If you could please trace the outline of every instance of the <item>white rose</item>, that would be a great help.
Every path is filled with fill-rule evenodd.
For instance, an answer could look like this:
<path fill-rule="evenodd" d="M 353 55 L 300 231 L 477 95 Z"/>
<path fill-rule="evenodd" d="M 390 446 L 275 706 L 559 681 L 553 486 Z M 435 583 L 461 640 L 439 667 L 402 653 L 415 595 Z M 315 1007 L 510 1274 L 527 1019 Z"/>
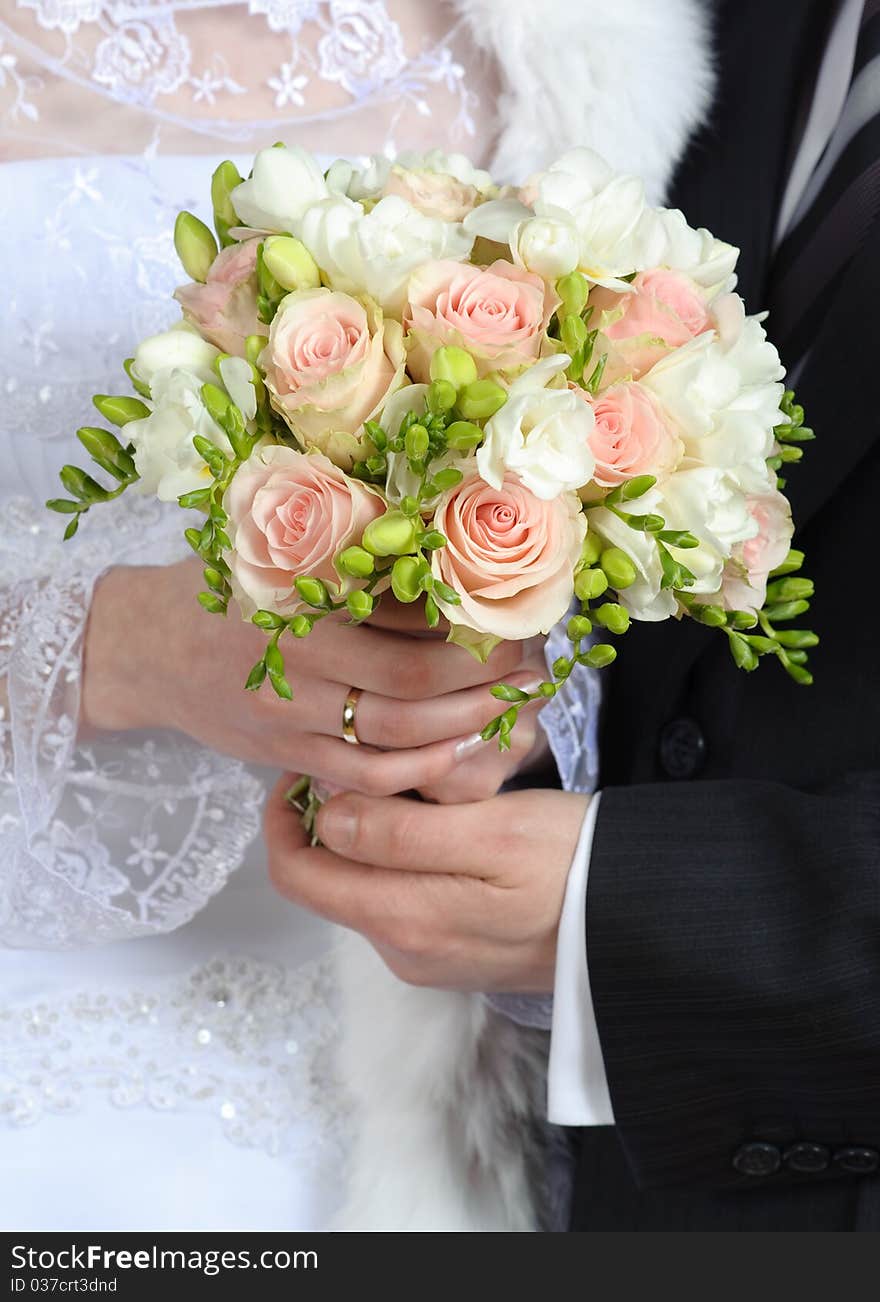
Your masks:
<path fill-rule="evenodd" d="M 461 226 L 423 215 L 400 197 L 392 195 L 381 199 L 369 213 L 340 195 L 311 207 L 303 219 L 301 237 L 334 289 L 354 294 L 365 293 L 377 301 L 387 313 L 399 316 L 404 307 L 406 286 L 412 272 L 425 262 L 440 259 L 464 260 L 470 255 L 473 239 Z"/>
<path fill-rule="evenodd" d="M 735 283 L 734 269 L 739 255 L 738 248 L 719 240 L 704 228 L 694 229 L 689 226 L 683 214 L 679 210 L 659 209 L 658 214 L 666 235 L 667 245 L 663 261 L 666 266 L 681 271 L 709 292 L 710 297 L 725 289 L 732 289 Z"/>
<path fill-rule="evenodd" d="M 315 159 L 303 149 L 295 146 L 288 148 L 267 148 L 256 154 L 252 176 L 232 191 L 231 200 L 236 213 L 244 225 L 255 229 L 299 234 L 298 227 L 303 215 L 312 204 L 327 197 L 330 192 L 321 170 Z"/>
<path fill-rule="evenodd" d="M 662 588 L 662 569 L 656 541 L 651 535 L 634 530 L 607 508 L 596 508 L 587 511 L 589 527 L 596 532 L 610 545 L 621 549 L 630 557 L 636 569 L 636 579 L 630 586 L 620 592 L 620 600 L 634 619 L 647 622 L 659 622 L 675 614 L 677 602 L 670 590 Z"/>
<path fill-rule="evenodd" d="M 514 473 L 535 496 L 547 500 L 584 487 L 592 478 L 595 462 L 589 443 L 594 423 L 592 407 L 567 388 L 546 388 L 548 381 L 569 364 L 570 358 L 562 354 L 538 362 L 520 375 L 511 385 L 506 403 L 485 425 L 483 443 L 477 451 L 477 463 L 480 475 L 491 486 L 500 490 L 506 472 Z"/>
<path fill-rule="evenodd" d="M 206 437 L 227 454 L 232 450 L 225 435 L 215 423 L 202 403 L 200 395 L 205 377 L 182 368 L 157 371 L 152 382 L 153 410 L 149 416 L 126 424 L 125 434 L 134 446 L 134 461 L 139 474 L 138 489 L 145 494 L 153 494 L 163 501 L 175 501 L 181 495 L 209 485 L 212 481 L 210 471 L 192 443 L 194 435 Z"/>
<path fill-rule="evenodd" d="M 750 324 L 739 340 L 726 346 L 707 332 L 662 358 L 639 382 L 653 394 L 681 435 L 687 457 L 705 466 L 729 468 L 771 455 L 774 441 L 772 428 L 781 418 L 779 406 L 784 390 L 776 378 L 784 374 L 775 354 L 768 353 L 761 329 L 759 338 Z"/>
<path fill-rule="evenodd" d="M 577 268 L 579 258 L 579 243 L 577 229 L 573 220 L 566 217 L 535 217 L 519 223 L 515 226 L 509 241 L 514 261 L 518 265 L 552 282 Z"/>
<path fill-rule="evenodd" d="M 149 337 L 140 343 L 136 350 L 132 368 L 133 375 L 150 388 L 157 373 L 175 368 L 181 368 L 200 377 L 202 382 L 216 382 L 216 375 L 213 369 L 213 362 L 220 354 L 220 350 L 202 338 L 198 331 L 186 322 L 180 322 L 169 330 Z"/>

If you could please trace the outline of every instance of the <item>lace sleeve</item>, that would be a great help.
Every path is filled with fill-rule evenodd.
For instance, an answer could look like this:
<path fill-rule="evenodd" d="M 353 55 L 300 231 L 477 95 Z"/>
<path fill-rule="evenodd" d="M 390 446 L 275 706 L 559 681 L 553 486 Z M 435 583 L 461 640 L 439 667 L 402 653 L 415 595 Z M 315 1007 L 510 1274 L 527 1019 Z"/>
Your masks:
<path fill-rule="evenodd" d="M 188 921 L 227 880 L 258 831 L 262 786 L 239 762 L 214 754 L 174 734 L 112 734 L 81 744 L 77 740 L 83 635 L 94 583 L 109 566 L 136 562 L 169 563 L 186 553 L 180 512 L 136 497 L 122 501 L 101 520 L 89 518 L 75 542 L 61 545 L 58 521 L 22 497 L 0 504 L 0 822 L 0 942 L 13 946 L 68 947 L 170 931 Z"/>

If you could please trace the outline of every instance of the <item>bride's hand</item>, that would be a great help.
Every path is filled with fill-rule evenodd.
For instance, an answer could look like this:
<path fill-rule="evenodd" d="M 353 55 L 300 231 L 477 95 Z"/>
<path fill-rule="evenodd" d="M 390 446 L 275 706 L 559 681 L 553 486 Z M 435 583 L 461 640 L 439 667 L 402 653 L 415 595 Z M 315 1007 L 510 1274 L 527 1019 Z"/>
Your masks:
<path fill-rule="evenodd" d="M 387 611 L 374 626 L 353 628 L 331 618 L 319 622 L 307 639 L 286 641 L 287 675 L 296 693 L 293 702 L 280 701 L 266 685 L 258 693 L 244 691 L 246 675 L 265 647 L 265 635 L 231 611 L 226 619 L 208 616 L 194 601 L 201 582 L 199 562 L 193 560 L 162 568 L 110 569 L 96 588 L 87 634 L 82 693 L 82 725 L 94 729 L 175 727 L 211 747 L 245 760 L 304 771 L 346 789 L 379 795 L 417 788 L 438 799 L 461 799 L 451 777 L 460 767 L 472 800 L 497 788 L 511 764 L 511 755 L 498 759 L 496 747 L 473 739 L 500 707 L 486 688 L 501 679 L 528 688 L 542 675 L 541 667 L 522 670 L 524 647 L 509 642 L 498 647 L 485 665 L 433 638 L 415 639 L 412 613 Z M 342 706 L 351 687 L 362 688 L 356 720 L 361 747 L 341 740 Z M 526 712 L 514 732 L 520 750 L 531 733 Z"/>

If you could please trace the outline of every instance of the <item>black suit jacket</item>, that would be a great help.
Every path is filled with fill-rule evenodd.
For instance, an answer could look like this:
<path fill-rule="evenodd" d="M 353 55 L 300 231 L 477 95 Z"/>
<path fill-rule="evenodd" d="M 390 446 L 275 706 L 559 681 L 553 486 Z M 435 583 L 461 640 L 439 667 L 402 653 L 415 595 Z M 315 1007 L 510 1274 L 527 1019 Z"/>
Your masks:
<path fill-rule="evenodd" d="M 876 391 L 880 253 L 873 237 L 837 283 L 796 390 L 818 437 L 789 475 L 788 489 L 817 594 L 808 621 L 823 639 L 811 659 L 816 685 L 798 688 L 771 662 L 749 676 L 734 668 L 723 636 L 698 626 L 643 625 L 627 635 L 608 679 L 602 729 L 602 789 L 587 899 L 587 949 L 596 1014 L 617 1126 L 580 1132 L 572 1229 L 880 1229 L 880 617 L 880 403 Z M 738 0 L 718 6 L 720 89 L 713 120 L 692 146 L 676 181 L 672 203 L 742 248 L 740 287 L 752 311 L 767 304 L 773 225 L 797 129 L 799 90 L 815 73 L 831 5 L 780 0 Z"/>

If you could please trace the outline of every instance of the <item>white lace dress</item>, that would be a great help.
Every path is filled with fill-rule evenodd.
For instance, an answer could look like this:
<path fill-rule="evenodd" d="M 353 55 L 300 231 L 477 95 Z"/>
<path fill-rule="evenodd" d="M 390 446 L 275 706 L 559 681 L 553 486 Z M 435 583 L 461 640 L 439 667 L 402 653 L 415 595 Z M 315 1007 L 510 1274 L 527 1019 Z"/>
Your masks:
<path fill-rule="evenodd" d="M 170 235 L 179 208 L 205 213 L 210 174 L 219 156 L 240 157 L 282 135 L 325 153 L 447 144 L 481 158 L 481 104 L 453 14 L 443 4 L 342 0 L 16 0 L 3 6 L 0 36 L 0 277 L 5 290 L 0 329 L 0 1120 L 4 1180 L 0 1181 L 0 1230 L 310 1229 L 325 1226 L 339 1196 L 345 1145 L 345 1095 L 333 1075 L 334 1010 L 327 963 L 330 929 L 274 897 L 265 875 L 258 828 L 265 784 L 271 778 L 170 734 L 107 736 L 84 745 L 76 737 L 82 630 L 95 580 L 110 565 L 176 560 L 185 553 L 180 512 L 136 499 L 91 515 L 72 544 L 61 544 L 58 518 L 43 510 L 78 425 L 90 422 L 90 394 L 120 391 L 120 363 L 140 338 L 176 319 L 170 291 L 181 278 Z"/>

